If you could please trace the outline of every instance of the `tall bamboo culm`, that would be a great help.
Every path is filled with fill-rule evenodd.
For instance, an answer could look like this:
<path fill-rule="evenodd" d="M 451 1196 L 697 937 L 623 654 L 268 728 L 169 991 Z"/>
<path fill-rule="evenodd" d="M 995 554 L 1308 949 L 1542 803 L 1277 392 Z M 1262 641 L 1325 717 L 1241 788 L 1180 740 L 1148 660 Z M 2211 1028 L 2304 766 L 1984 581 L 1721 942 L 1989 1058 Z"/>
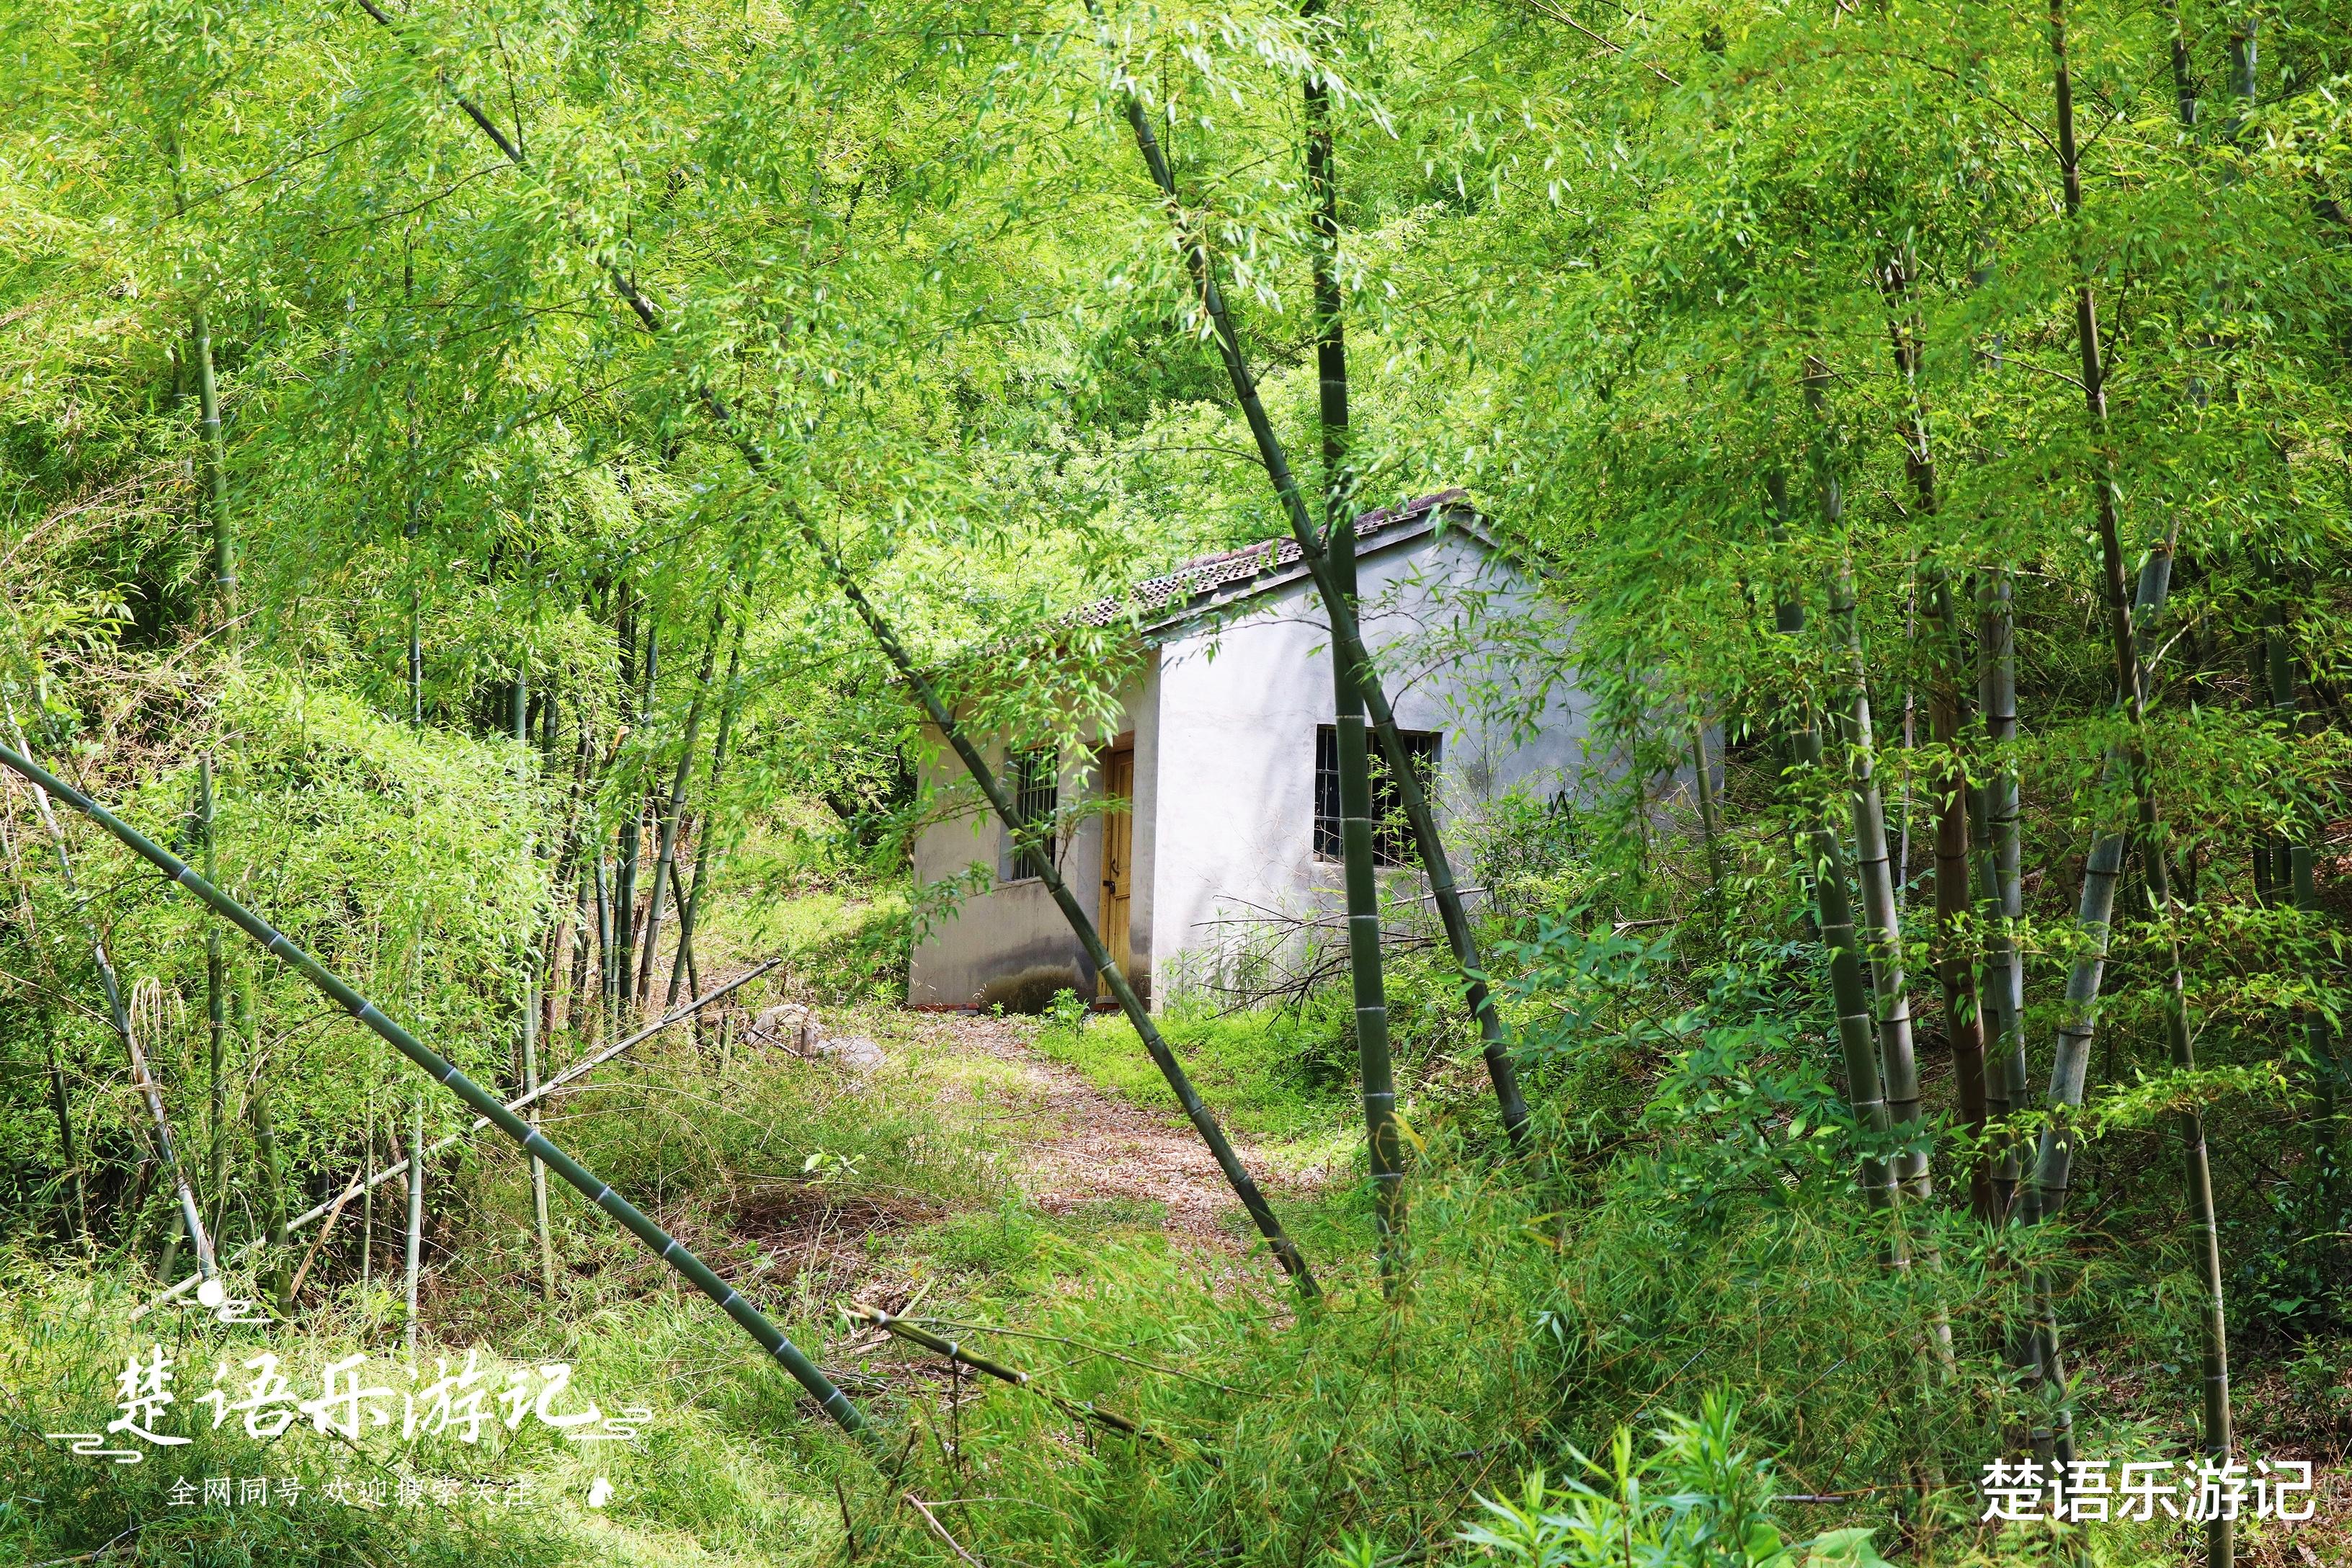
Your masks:
<path fill-rule="evenodd" d="M 1354 668 L 1362 701 L 1387 761 L 1453 954 L 1464 977 L 1467 1006 L 1479 1024 L 1483 1054 L 1506 1131 L 1516 1145 L 1525 1139 L 1528 1115 L 1503 1027 L 1426 792 L 1415 771 L 1348 598 L 1335 578 L 1330 555 L 1308 510 L 1250 373 L 1205 245 L 1187 226 L 1171 171 L 1140 100 L 1130 86 L 1122 94 L 1124 110 L 1136 143 L 1177 232 L 1220 355 L 1291 532 L 1329 614 L 1334 658 Z"/>
<path fill-rule="evenodd" d="M 1336 637 L 1331 647 L 1339 816 L 1349 962 L 1361 1093 L 1381 1268 L 1385 1285 L 1394 1289 L 1406 1208 L 1382 962 L 1373 800 L 1361 680 L 1369 675 L 1343 658 Z M 1312 265 L 1318 378 L 1318 419 L 1325 484 L 1324 533 L 1337 600 L 1332 618 L 1356 618 L 1358 607 L 1357 554 L 1348 454 L 1349 415 L 1343 301 L 1336 263 L 1339 237 L 1330 96 L 1328 82 L 1311 72 L 1304 83 L 1307 176 L 1315 238 Z M 1318 16 L 1321 0 L 1310 0 L 1302 14 Z"/>
<path fill-rule="evenodd" d="M 2012 589 L 2007 572 L 1984 567 L 1977 580 L 1979 701 L 1990 755 L 1974 834 L 1979 896 L 1988 935 L 1983 984 L 1994 1027 L 1987 1080 L 1988 1115 L 1997 1138 L 1990 1173 L 1994 1215 L 2006 1217 L 2014 1205 L 2022 1172 L 2018 1139 L 2000 1131 L 2010 1116 L 2027 1106 L 2031 1090 L 2024 1045 L 2024 964 L 2016 936 L 2023 917 L 2020 785 L 2014 749 L 2018 732 Z"/>
<path fill-rule="evenodd" d="M 534 936 L 539 925 L 535 901 L 527 907 L 521 935 L 523 1000 L 520 1015 L 521 1067 L 526 1093 L 536 1091 L 539 1080 L 538 1041 L 539 1007 L 537 994 L 539 959 Z M 532 751 L 528 731 L 529 682 L 527 669 L 519 669 L 515 689 L 513 719 L 516 742 L 519 819 L 525 825 L 522 846 L 523 868 L 532 886 L 537 886 L 538 871 L 530 827 L 534 815 L 530 785 Z M 554 1300 L 556 1284 L 545 1163 L 534 1157 L 530 1162 L 535 1229 L 543 1298 Z M 534 1104 L 529 1122 L 536 1130 L 540 1125 L 540 1111 Z"/>

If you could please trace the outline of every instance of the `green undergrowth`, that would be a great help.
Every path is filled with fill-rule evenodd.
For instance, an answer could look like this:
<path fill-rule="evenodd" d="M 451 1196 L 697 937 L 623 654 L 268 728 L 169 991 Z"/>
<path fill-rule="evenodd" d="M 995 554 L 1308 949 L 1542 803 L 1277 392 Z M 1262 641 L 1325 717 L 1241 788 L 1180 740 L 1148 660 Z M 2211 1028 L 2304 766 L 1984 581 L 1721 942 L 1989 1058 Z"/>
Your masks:
<path fill-rule="evenodd" d="M 218 1326 L 192 1312 L 129 1320 L 152 1284 L 139 1268 L 20 1248 L 0 1280 L 2 1564 L 36 1564 L 100 1550 L 153 1563 L 982 1563 L 1051 1568 L 1224 1563 L 1297 1568 L 1507 1562 L 1565 1568 L 1634 1560 L 1655 1568 L 1951 1568 L 2056 1561 L 2049 1538 L 1982 1531 L 1973 1482 L 2006 1397 L 1990 1335 L 2014 1271 L 1962 1224 L 1937 1230 L 1938 1265 L 1896 1275 L 1851 1178 L 1853 1133 L 1805 1042 L 1780 969 L 1726 960 L 1693 992 L 1654 942 L 1567 921 L 1509 956 L 1574 1025 L 1527 1037 L 1539 1118 L 1527 1151 L 1503 1158 L 1485 1109 L 1432 1097 L 1419 1109 L 1408 1222 L 1386 1295 L 1351 1147 L 1319 1192 L 1275 1194 L 1324 1291 L 1307 1306 L 1239 1227 L 1230 1250 L 1173 1233 L 1148 1199 L 1041 1203 L 1024 1195 L 1029 1142 L 1050 1106 L 935 1019 L 870 1005 L 828 1006 L 827 1030 L 870 1035 L 885 1063 L 861 1075 L 716 1030 L 675 1029 L 550 1110 L 548 1131 L 700 1254 L 841 1382 L 880 1433 L 880 1464 L 844 1439 L 769 1356 L 572 1193 L 555 1193 L 556 1300 L 541 1299 L 525 1163 L 491 1143 L 433 1171 L 423 1363 L 492 1354 L 500 1368 L 572 1365 L 581 1395 L 649 1412 L 639 1441 L 588 1450 L 539 1429 L 480 1447 L 373 1436 L 354 1451 L 300 1426 L 269 1444 L 225 1430 L 138 1467 L 102 1467 L 42 1434 L 99 1429 L 126 1357 L 159 1344 L 182 1360 L 181 1417 L 219 1362 L 237 1379 L 266 1348 L 301 1383 L 331 1354 L 364 1349 L 387 1373 L 401 1362 L 397 1269 L 386 1249 L 362 1286 L 344 1231 L 289 1327 Z M 1345 1138 L 1350 1100 L 1300 1075 L 1297 1024 L 1178 1012 L 1171 1032 L 1238 1132 L 1255 1139 Z M 2086 1355 L 2084 1450 L 2119 1458 L 2177 1454 L 2186 1435 L 2115 1376 L 2164 1325 L 2101 1324 Z M 1147 1104 L 1159 1085 L 1122 1024 L 1041 1024 L 1038 1047 Z M 296 1476 L 310 1500 L 296 1510 L 174 1505 L 176 1475 Z M 1020 1387 L 970 1375 L 842 1314 L 863 1300 L 1026 1374 Z M 461 1484 L 446 1504 L 374 1509 L 324 1500 L 327 1485 L 383 1465 Z M 2089 1542 L 2096 1568 L 2181 1562 L 2189 1526 L 2113 1526 Z M 1922 1328 L 1939 1311 L 1958 1327 L 1952 1372 L 1925 1359 Z M 531 1478 L 533 1507 L 478 1500 L 472 1483 Z"/>

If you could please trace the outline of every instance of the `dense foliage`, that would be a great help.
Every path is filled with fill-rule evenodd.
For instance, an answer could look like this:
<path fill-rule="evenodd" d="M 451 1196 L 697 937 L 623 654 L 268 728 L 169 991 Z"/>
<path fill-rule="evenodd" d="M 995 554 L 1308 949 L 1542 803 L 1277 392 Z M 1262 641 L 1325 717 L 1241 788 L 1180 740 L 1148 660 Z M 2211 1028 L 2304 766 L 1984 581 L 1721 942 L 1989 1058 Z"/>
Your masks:
<path fill-rule="evenodd" d="M 1021 1197 L 1019 1149 L 923 1057 L 875 1089 L 735 1047 L 752 1009 L 667 1041 L 647 1078 L 562 1104 L 558 1136 L 821 1355 L 873 1357 L 840 1302 L 891 1287 L 1053 1351 L 1055 1395 L 836 1366 L 882 1431 L 877 1466 L 585 1205 L 536 1212 L 528 1163 L 483 1144 L 434 1163 L 434 1280 L 417 1314 L 400 1302 L 401 1190 L 379 1186 L 321 1243 L 290 1333 L 331 1349 L 484 1334 L 667 1388 L 620 1549 L 590 1520 L 336 1515 L 315 1531 L 172 1510 L 158 1475 L 97 1479 L 38 1436 L 68 1399 L 101 1396 L 145 1300 L 188 1255 L 158 1113 L 232 1276 L 292 1293 L 273 1226 L 466 1121 L 380 1040 L 14 772 L 0 794 L 0 1360 L 11 1364 L 0 1563 L 109 1552 L 178 1562 L 656 1558 L 1580 1563 L 2291 1561 L 2347 1533 L 2161 1519 L 2075 1531 L 1986 1522 L 1977 1475 L 1994 1458 L 2337 1458 L 2352 1428 L 2342 847 L 2352 681 L 2352 16 L 2244 3 L 1472 5 L 502 4 L 10 2 L 0 45 L 0 735 L 170 844 L 473 1078 L 508 1095 L 630 1033 L 742 959 L 791 955 L 760 995 L 847 1008 L 896 1051 L 907 943 L 961 896 L 907 870 L 945 754 L 917 699 L 932 690 L 973 726 L 1087 739 L 1134 662 L 1131 638 L 1069 614 L 1188 557 L 1281 534 L 1319 506 L 1276 493 L 1273 458 L 1339 511 L 1463 485 L 1547 599 L 1459 605 L 1464 653 L 1514 647 L 1591 699 L 1596 745 L 1562 795 L 1446 818 L 1532 1121 L 1507 1137 L 1438 912 L 1395 882 L 1383 957 L 1282 932 L 1283 978 L 1241 995 L 1167 997 L 1160 1028 L 1241 1137 L 1367 1178 L 1406 1152 L 1402 1206 L 1355 1180 L 1274 1190 L 1327 1299 L 1294 1297 L 1262 1252 L 1206 1274 L 1146 1220 L 1045 1213 Z M 1129 1019 L 1088 1019 L 1072 1000 L 1023 1039 L 1130 1101 L 1176 1106 Z M 1349 1099 L 1394 1058 L 1403 1120 L 1357 1135 Z M 1108 1436 L 1067 1403 L 1100 1399 L 1152 1434 Z M 1328 400 L 1343 324 L 1348 423 Z"/>

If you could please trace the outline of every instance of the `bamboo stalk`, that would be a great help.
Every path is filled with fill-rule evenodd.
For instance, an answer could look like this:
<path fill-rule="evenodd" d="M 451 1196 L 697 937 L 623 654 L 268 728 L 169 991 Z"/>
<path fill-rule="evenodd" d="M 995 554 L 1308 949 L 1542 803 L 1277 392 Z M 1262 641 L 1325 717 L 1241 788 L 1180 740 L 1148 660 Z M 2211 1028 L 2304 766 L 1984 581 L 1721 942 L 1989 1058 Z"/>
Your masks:
<path fill-rule="evenodd" d="M 539 1075 L 537 1040 L 537 963 L 532 938 L 535 915 L 527 910 L 523 935 L 524 998 L 520 1015 L 522 1068 L 526 1096 L 536 1093 Z M 524 827 L 523 856 L 526 870 L 536 879 L 530 826 L 532 810 L 530 791 L 530 751 L 527 731 L 528 670 L 519 670 L 515 691 L 514 715 L 517 746 L 518 804 Z M 556 1287 L 545 1163 L 534 1157 L 530 1163 L 535 1230 L 540 1258 L 543 1297 L 552 1301 Z M 536 1109 L 529 1120 L 533 1130 L 541 1123 Z"/>
<path fill-rule="evenodd" d="M 1906 1197 L 1924 1202 L 1932 1191 L 1923 1125 L 1923 1114 L 1903 959 L 1903 940 L 1888 850 L 1883 799 L 1876 781 L 1866 664 L 1860 631 L 1850 553 L 1845 549 L 1842 486 L 1822 446 L 1818 446 L 1816 462 L 1822 521 L 1829 532 L 1841 540 L 1839 564 L 1829 579 L 1829 612 L 1845 656 L 1845 686 L 1840 727 L 1846 760 L 1857 877 L 1863 900 L 1863 921 L 1856 933 L 1868 955 L 1875 1003 L 1878 1044 L 1890 1119 L 1901 1140 L 1895 1159 L 1895 1178 Z M 1823 417 L 1828 366 L 1817 357 L 1808 357 L 1804 394 L 1818 421 Z"/>
<path fill-rule="evenodd" d="M 953 1363 L 1014 1386 L 1036 1392 L 1066 1412 L 1129 1436 L 1158 1437 L 1130 1418 L 1087 1401 L 1071 1400 L 1039 1387 L 1025 1372 L 971 1352 L 958 1341 L 943 1338 L 901 1317 L 862 1304 L 855 1304 L 844 1309 L 845 1315 L 934 1352 Z"/>
<path fill-rule="evenodd" d="M 1204 242 L 1186 226 L 1171 170 L 1139 99 L 1129 86 L 1122 91 L 1125 113 L 1139 152 L 1175 226 L 1219 353 L 1267 474 L 1329 616 L 1334 659 L 1353 669 L 1369 718 L 1389 763 L 1455 961 L 1465 978 L 1466 1005 L 1480 1025 L 1483 1053 L 1505 1126 L 1515 1145 L 1524 1141 L 1528 1114 L 1502 1026 L 1430 803 L 1412 763 L 1346 593 L 1334 574 L 1331 559 L 1308 512 L 1246 363 Z"/>
<path fill-rule="evenodd" d="M 1849 872 L 1843 846 L 1824 805 L 1808 808 L 1802 831 L 1821 938 L 1827 957 L 1832 1004 L 1845 1070 L 1848 1106 L 1866 1145 L 1858 1161 L 1858 1184 L 1870 1208 L 1892 1212 L 1896 1190 L 1888 1163 L 1877 1152 L 1891 1126 L 1848 889 Z M 1790 750 L 1806 783 L 1826 777 L 1826 763 L 1818 718 L 1809 700 L 1789 738 Z M 1778 637 L 1792 639 L 1803 634 L 1807 621 L 1802 603 L 1792 586 L 1784 585 L 1777 596 L 1775 626 Z M 1789 506 L 1784 477 L 1776 470 L 1766 476 L 1771 531 L 1775 542 L 1784 540 Z M 1893 1237 L 1891 1259 L 1908 1267 L 1898 1234 Z"/>
<path fill-rule="evenodd" d="M 2274 603 L 2265 628 L 2264 647 L 2272 713 L 2283 734 L 2290 739 L 2301 731 L 2301 711 L 2283 603 Z M 2315 853 L 2307 832 L 2274 840 L 2270 848 L 2271 866 L 2284 868 L 2284 879 L 2294 908 L 2307 918 L 2319 914 L 2315 886 Z M 2317 1008 L 2298 1007 L 2320 1099 L 2324 1121 L 2333 1141 L 2339 1066 L 2335 1060 L 2326 1016 Z M 2305 811 L 2301 818 L 2307 828 L 2310 816 Z"/>
<path fill-rule="evenodd" d="M 693 937 L 700 903 L 717 848 L 713 828 L 716 819 L 716 805 L 727 758 L 733 720 L 740 692 L 740 664 L 746 627 L 745 619 L 738 617 L 722 695 L 709 778 L 706 787 L 709 805 L 701 815 L 701 839 L 697 847 L 691 888 L 679 912 L 679 935 L 665 1005 L 675 1007 L 682 981 L 694 963 Z"/>
<path fill-rule="evenodd" d="M 705 1294 L 782 1365 L 842 1427 L 872 1446 L 871 1429 L 856 1408 L 795 1346 L 693 1254 L 619 1194 L 318 962 L 315 958 L 143 835 L 9 747 L 0 747 L 0 762 L 90 817 L 120 841 L 296 970 L 302 977 L 492 1123 L 512 1142 L 542 1159 L 566 1181 Z"/>
<path fill-rule="evenodd" d="M 416 1361 L 425 1157 L 424 1148 L 424 1096 L 421 1088 L 413 1099 L 407 1194 L 408 1201 L 404 1277 L 404 1336 L 407 1358 L 413 1369 Z"/>
<path fill-rule="evenodd" d="M 1406 1205 L 1382 962 L 1371 786 L 1362 680 L 1369 672 L 1342 657 L 1335 638 L 1332 658 L 1340 829 L 1353 1009 L 1379 1261 L 1385 1288 L 1396 1289 Z M 1333 619 L 1359 616 L 1357 541 L 1350 510 L 1353 477 L 1348 466 L 1349 407 L 1343 299 L 1336 267 L 1339 237 L 1330 96 L 1327 82 L 1310 72 L 1304 84 L 1307 174 L 1315 241 L 1311 253 L 1318 378 L 1318 419 L 1325 484 L 1324 537 L 1332 563 L 1330 580 L 1338 602 Z M 1303 14 L 1318 15 L 1321 0 L 1308 0 Z"/>
<path fill-rule="evenodd" d="M 175 1189 L 184 1233 L 193 1241 L 201 1277 L 207 1282 L 216 1278 L 217 1268 L 211 1237 L 202 1220 L 196 1198 L 178 1155 L 163 1100 L 131 1019 L 102 933 L 84 907 L 85 935 L 100 981 L 109 1016 L 125 1050 L 134 1087 L 142 1099 L 155 1130 L 158 1157 Z M 63 829 L 51 805 L 52 794 L 78 802 L 79 793 L 55 786 L 46 773 L 24 773 L 33 793 L 37 812 L 45 826 L 66 890 L 77 905 L 81 901 Z M 20 746 L 25 742 L 12 710 L 7 717 Z"/>
<path fill-rule="evenodd" d="M 213 1227 L 216 1230 L 224 1222 L 227 1205 L 226 1147 L 226 982 L 218 922 L 205 920 L 208 1067 L 208 1183 L 213 1203 Z M 200 756 L 198 790 L 194 825 L 206 879 L 215 879 L 214 832 L 215 808 L 211 759 L 209 753 Z"/>
<path fill-rule="evenodd" d="M 69 1103 L 54 1028 L 45 1011 L 41 1028 L 53 1113 L 57 1119 L 62 1158 L 74 1184 L 76 1231 L 87 1245 L 89 1237 L 86 1177 L 77 1150 Z M 18 860 L 15 838 L 9 824 L 10 812 L 0 812 L 0 849 L 5 849 L 29 951 L 33 952 L 53 991 L 58 989 L 53 967 L 48 961 L 47 945 L 38 940 L 38 926 L 28 887 Z"/>
<path fill-rule="evenodd" d="M 723 628 L 724 592 L 715 604 L 701 667 L 693 688 L 677 763 L 666 805 L 657 812 L 658 843 L 652 893 L 646 918 L 642 956 L 634 992 L 641 997 L 650 993 L 664 899 L 668 895 L 674 871 L 678 834 L 684 816 L 685 799 L 707 696 Z"/>

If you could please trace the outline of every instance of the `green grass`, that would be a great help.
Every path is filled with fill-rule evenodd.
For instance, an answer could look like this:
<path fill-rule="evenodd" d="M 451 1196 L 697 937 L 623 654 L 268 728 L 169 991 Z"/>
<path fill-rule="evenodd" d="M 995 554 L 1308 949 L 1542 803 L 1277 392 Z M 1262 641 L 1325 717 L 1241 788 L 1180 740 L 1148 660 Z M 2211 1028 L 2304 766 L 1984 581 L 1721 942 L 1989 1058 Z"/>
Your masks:
<path fill-rule="evenodd" d="M 1253 1141 L 1320 1146 L 1348 1129 L 1355 1114 L 1355 1100 L 1345 1073 L 1335 1068 L 1331 1058 L 1345 1046 L 1331 1020 L 1315 1012 L 1263 1011 L 1223 1016 L 1179 1005 L 1160 1018 L 1161 1031 L 1202 1096 L 1235 1136 Z M 1181 1116 L 1179 1104 L 1127 1019 L 1118 1015 L 1096 1015 L 1070 1028 L 1049 1021 L 1040 1027 L 1034 1044 L 1041 1053 L 1075 1068 L 1097 1086 L 1135 1102 Z"/>

